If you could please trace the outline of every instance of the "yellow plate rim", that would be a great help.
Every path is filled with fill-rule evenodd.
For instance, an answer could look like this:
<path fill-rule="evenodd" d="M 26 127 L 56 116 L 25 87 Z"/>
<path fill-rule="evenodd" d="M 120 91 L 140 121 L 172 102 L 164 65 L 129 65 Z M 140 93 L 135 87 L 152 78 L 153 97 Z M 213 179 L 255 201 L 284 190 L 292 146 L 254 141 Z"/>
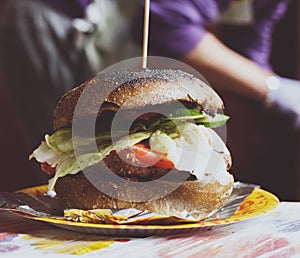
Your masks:
<path fill-rule="evenodd" d="M 237 212 L 229 218 L 219 220 L 209 221 L 202 221 L 195 223 L 190 223 L 167 225 L 140 225 L 130 224 L 126 225 L 112 224 L 99 224 L 76 222 L 52 218 L 38 217 L 18 212 L 12 211 L 15 214 L 24 217 L 53 224 L 60 225 L 89 228 L 108 229 L 160 229 L 158 230 L 167 229 L 175 229 L 211 227 L 211 226 L 226 225 L 253 218 L 268 212 L 275 208 L 279 204 L 279 199 L 273 194 L 265 190 L 259 188 L 255 188 L 252 193 L 248 196 L 240 206 Z M 47 190 L 47 186 L 45 185 L 27 188 L 17 191 L 20 192 L 24 192 L 24 193 L 36 195 L 45 193 Z"/>

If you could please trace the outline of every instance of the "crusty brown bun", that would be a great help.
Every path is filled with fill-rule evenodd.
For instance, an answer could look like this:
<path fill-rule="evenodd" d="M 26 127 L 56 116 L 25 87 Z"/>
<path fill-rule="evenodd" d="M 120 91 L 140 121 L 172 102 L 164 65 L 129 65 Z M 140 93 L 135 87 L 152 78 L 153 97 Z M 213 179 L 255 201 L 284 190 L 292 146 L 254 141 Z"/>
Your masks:
<path fill-rule="evenodd" d="M 90 87 L 89 98 L 77 114 L 77 118 L 84 120 L 86 116 L 93 115 L 96 109 L 99 119 L 104 118 L 107 111 L 116 112 L 121 108 L 125 110 L 135 110 L 150 106 L 165 106 L 179 101 L 188 107 L 200 110 L 212 115 L 216 114 L 219 110 L 224 108 L 221 98 L 207 85 L 196 77 L 178 70 L 157 70 L 141 69 L 131 72 L 104 74 L 83 84 L 64 95 L 59 102 L 54 113 L 54 130 L 62 128 L 71 127 L 76 105 L 84 90 Z M 64 203 L 66 208 L 77 208 L 84 209 L 107 208 L 115 209 L 132 208 L 147 210 L 166 215 L 183 217 L 186 212 L 198 220 L 204 219 L 222 207 L 231 194 L 234 180 L 232 175 L 228 173 L 225 168 L 225 171 L 213 171 L 207 172 L 207 178 L 196 179 L 188 178 L 183 182 L 174 182 L 162 181 L 157 188 L 138 190 L 128 186 L 124 193 L 124 184 L 122 191 L 116 185 L 105 182 L 105 187 L 110 188 L 114 193 L 113 197 L 100 191 L 94 186 L 96 182 L 88 179 L 83 172 L 59 178 L 56 183 L 55 190 L 60 200 Z M 231 164 L 230 153 L 225 150 L 221 150 L 228 169 Z M 159 192 L 162 197 L 144 202 L 143 194 L 151 196 L 152 192 L 156 197 Z M 101 173 L 101 165 L 93 165 L 95 173 Z M 176 190 L 164 195 L 164 190 L 171 186 Z M 109 168 L 111 163 L 108 158 L 103 161 Z M 127 180 L 140 181 L 135 178 L 123 177 Z M 114 167 L 113 172 L 118 175 L 118 167 Z M 101 177 L 97 176 L 95 180 L 101 181 Z M 95 85 L 103 85 L 100 90 Z M 137 196 L 141 196 L 141 201 L 137 201 Z M 132 195 L 134 201 L 129 201 Z"/>
<path fill-rule="evenodd" d="M 228 184 L 222 184 L 216 180 L 209 183 L 205 183 L 199 180 L 191 181 L 186 181 L 182 183 L 177 183 L 177 188 L 172 193 L 157 199 L 144 202 L 131 202 L 122 199 L 125 197 L 120 195 L 118 199 L 100 192 L 81 172 L 75 175 L 68 175 L 59 179 L 56 184 L 56 192 L 66 208 L 86 209 L 86 210 L 99 208 L 116 209 L 134 208 L 142 210 L 146 210 L 160 214 L 170 216 L 185 217 L 186 213 L 199 220 L 206 218 L 221 208 L 231 195 L 233 184 L 233 179 L 230 174 Z M 158 195 L 166 188 L 170 187 L 174 188 L 174 182 L 162 182 L 155 188 L 145 188 L 137 193 L 135 188 L 127 187 L 125 199 L 130 199 L 131 196 L 136 199 L 136 195 L 143 199 L 144 195 Z M 115 190 L 114 194 L 118 194 L 118 186 L 112 184 L 107 186 Z"/>
<path fill-rule="evenodd" d="M 215 113 L 220 109 L 224 108 L 223 102 L 214 90 L 196 77 L 179 70 L 160 70 L 140 69 L 135 71 L 130 71 L 123 73 L 109 73 L 101 75 L 89 81 L 85 82 L 81 85 L 65 94 L 60 100 L 54 112 L 54 130 L 71 125 L 76 105 L 83 91 L 89 86 L 88 96 L 85 98 L 87 102 L 82 104 L 83 108 L 79 112 L 78 117 L 85 117 L 89 115 L 93 115 L 94 110 L 99 111 L 99 116 L 102 110 L 108 110 L 115 111 L 119 108 L 126 109 L 136 109 L 151 105 L 156 105 L 168 103 L 175 101 L 181 101 L 195 104 L 199 108 L 209 113 Z M 101 88 L 93 86 L 95 85 L 103 85 Z"/>

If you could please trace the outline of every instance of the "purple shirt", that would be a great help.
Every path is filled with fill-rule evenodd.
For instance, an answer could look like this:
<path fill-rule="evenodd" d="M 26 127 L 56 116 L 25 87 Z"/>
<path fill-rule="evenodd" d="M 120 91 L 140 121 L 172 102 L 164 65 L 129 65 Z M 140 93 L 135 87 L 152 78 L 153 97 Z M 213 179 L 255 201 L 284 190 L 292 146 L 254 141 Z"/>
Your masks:
<path fill-rule="evenodd" d="M 149 47 L 151 54 L 180 58 L 193 49 L 201 40 L 207 31 L 207 26 L 211 23 L 217 20 L 220 15 L 230 4 L 234 0 L 151 0 Z M 251 59 L 263 67 L 269 68 L 269 58 L 271 47 L 272 32 L 274 25 L 282 16 L 286 11 L 288 0 L 254 0 L 252 4 L 254 13 L 254 23 L 250 25 L 228 25 L 220 27 L 223 38 L 223 42 L 231 48 L 243 55 Z"/>

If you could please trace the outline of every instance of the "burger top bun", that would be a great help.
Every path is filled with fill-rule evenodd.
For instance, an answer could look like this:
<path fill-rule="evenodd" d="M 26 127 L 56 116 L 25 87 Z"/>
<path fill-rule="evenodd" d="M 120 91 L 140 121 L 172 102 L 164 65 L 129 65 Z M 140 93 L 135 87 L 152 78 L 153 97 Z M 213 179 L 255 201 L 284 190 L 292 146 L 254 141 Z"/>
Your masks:
<path fill-rule="evenodd" d="M 211 113 L 215 113 L 220 109 L 224 108 L 223 103 L 221 99 L 214 90 L 201 80 L 194 76 L 180 70 L 160 70 L 138 69 L 134 71 L 102 73 L 95 78 L 66 93 L 60 100 L 54 112 L 54 130 L 64 127 L 69 126 L 72 122 L 77 102 L 83 92 L 85 97 L 81 99 L 81 107 L 77 114 L 79 118 L 96 113 L 100 114 L 102 110 L 109 110 L 116 111 L 121 107 L 124 109 L 136 109 L 144 107 L 148 105 L 155 105 L 169 103 L 173 101 L 182 101 L 194 103 L 203 110 Z"/>

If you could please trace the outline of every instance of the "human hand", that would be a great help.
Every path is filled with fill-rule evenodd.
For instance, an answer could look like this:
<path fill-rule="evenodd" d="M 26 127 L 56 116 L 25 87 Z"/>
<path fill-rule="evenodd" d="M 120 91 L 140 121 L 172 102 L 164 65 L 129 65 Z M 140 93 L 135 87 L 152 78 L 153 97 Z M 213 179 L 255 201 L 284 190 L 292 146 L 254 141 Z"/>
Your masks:
<path fill-rule="evenodd" d="M 270 76 L 267 80 L 267 86 L 269 91 L 266 97 L 267 102 L 272 106 L 276 108 L 290 119 L 294 127 L 298 130 L 300 130 L 300 81 L 295 80 L 282 77 L 278 76 Z"/>

